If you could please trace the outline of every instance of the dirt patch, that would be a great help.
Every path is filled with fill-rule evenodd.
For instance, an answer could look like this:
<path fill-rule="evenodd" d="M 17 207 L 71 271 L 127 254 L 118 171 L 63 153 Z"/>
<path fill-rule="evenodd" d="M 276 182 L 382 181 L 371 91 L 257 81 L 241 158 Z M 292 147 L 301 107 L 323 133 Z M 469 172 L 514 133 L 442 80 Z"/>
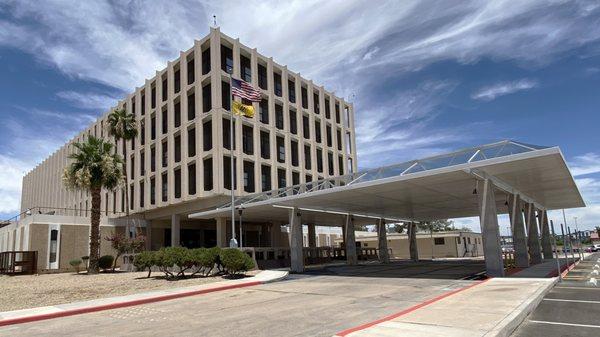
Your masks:
<path fill-rule="evenodd" d="M 154 290 L 200 285 L 228 279 L 220 276 L 188 278 L 174 281 L 164 279 L 162 273 L 153 273 L 151 278 L 146 278 L 148 272 L 118 272 L 116 273 L 103 273 L 96 275 L 92 275 L 68 273 L 16 276 L 0 276 L 0 312 L 52 305 L 131 294 Z M 246 273 L 253 276 L 257 271 Z"/>

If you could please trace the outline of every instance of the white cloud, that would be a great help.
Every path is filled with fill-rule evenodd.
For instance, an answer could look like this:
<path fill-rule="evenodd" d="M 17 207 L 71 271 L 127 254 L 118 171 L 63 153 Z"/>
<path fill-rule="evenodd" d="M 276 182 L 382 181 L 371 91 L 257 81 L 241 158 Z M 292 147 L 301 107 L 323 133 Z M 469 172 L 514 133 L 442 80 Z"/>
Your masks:
<path fill-rule="evenodd" d="M 521 79 L 516 81 L 506 82 L 501 82 L 490 86 L 484 87 L 478 90 L 471 95 L 471 98 L 476 100 L 491 101 L 498 97 L 515 93 L 521 91 L 528 90 L 534 88 L 538 86 L 538 82 L 534 80 L 528 79 Z"/>
<path fill-rule="evenodd" d="M 0 155 L 0 213 L 14 213 L 19 210 L 20 206 L 21 177 L 31 168 L 31 163 L 27 163 L 14 159 L 16 158 Z"/>
<path fill-rule="evenodd" d="M 56 94 L 59 98 L 63 99 L 68 102 L 72 105 L 79 108 L 88 109 L 96 109 L 102 111 L 102 112 L 108 110 L 110 107 L 115 106 L 119 99 L 118 97 L 117 97 L 89 92 L 84 93 L 72 91 L 61 91 Z"/>
<path fill-rule="evenodd" d="M 578 176 L 596 173 L 600 173 L 600 155 L 593 153 L 587 153 L 580 156 L 575 157 L 569 162 L 571 171 L 574 176 Z"/>

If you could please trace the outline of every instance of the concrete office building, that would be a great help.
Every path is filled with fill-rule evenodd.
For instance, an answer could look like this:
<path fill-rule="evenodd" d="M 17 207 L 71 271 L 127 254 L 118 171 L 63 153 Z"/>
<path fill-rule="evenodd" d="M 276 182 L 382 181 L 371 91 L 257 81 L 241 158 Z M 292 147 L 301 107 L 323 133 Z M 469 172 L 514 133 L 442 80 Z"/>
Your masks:
<path fill-rule="evenodd" d="M 221 217 L 209 220 L 187 219 L 188 214 L 220 205 L 230 199 L 230 163 L 232 154 L 230 140 L 230 76 L 245 80 L 261 90 L 264 100 L 253 104 L 256 112 L 255 118 L 235 117 L 234 143 L 236 192 L 238 196 L 300 184 L 355 172 L 357 165 L 353 105 L 258 52 L 221 33 L 218 28 L 212 28 L 209 35 L 195 42 L 191 49 L 181 52 L 179 57 L 121 101 L 111 110 L 122 108 L 135 115 L 139 128 L 139 136 L 125 145 L 128 149 L 129 205 L 125 204 L 124 189 L 102 192 L 102 226 L 117 227 L 132 233 L 135 226 L 148 236 L 148 248 L 180 244 L 192 247 L 203 246 L 227 246 L 232 231 L 227 219 Z M 109 111 L 23 177 L 21 209 L 23 219 L 9 232 L 5 225 L 1 250 L 30 249 L 39 241 L 46 245 L 52 240 L 70 240 L 60 229 L 61 223 L 49 219 L 49 215 L 70 217 L 80 225 L 89 223 L 91 200 L 89 193 L 65 190 L 61 178 L 73 143 L 85 141 L 87 137 L 94 136 L 113 142 L 106 132 Z M 277 245 L 280 224 L 253 222 L 245 226 L 245 245 Z M 31 227 L 37 225 L 47 227 L 41 234 L 32 235 Z M 126 207 L 130 207 L 130 221 L 122 221 Z M 40 256 L 40 266 L 48 265 L 46 256 Z M 36 215 L 39 223 L 23 220 Z M 48 228 L 58 224 L 54 235 Z M 80 226 L 85 234 L 90 227 Z M 116 148 L 122 154 L 122 142 Z M 75 257 L 86 253 L 76 252 Z"/>

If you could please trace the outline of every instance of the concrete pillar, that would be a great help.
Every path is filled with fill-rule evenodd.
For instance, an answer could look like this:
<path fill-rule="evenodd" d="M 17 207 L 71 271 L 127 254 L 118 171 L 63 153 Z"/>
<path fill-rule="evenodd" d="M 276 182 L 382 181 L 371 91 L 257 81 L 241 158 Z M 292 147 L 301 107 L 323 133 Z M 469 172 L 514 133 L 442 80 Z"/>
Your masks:
<path fill-rule="evenodd" d="M 491 277 L 502 277 L 505 275 L 500 238 L 495 197 L 494 192 L 494 185 L 489 179 L 485 179 L 483 182 L 479 182 L 477 192 L 478 199 L 480 210 L 480 221 L 482 233 L 486 270 L 487 275 Z"/>
<path fill-rule="evenodd" d="M 548 222 L 547 211 L 543 210 L 538 212 L 540 218 L 541 236 L 541 242 L 543 255 L 544 259 L 553 259 L 553 252 L 550 234 L 550 230 Z"/>
<path fill-rule="evenodd" d="M 411 260 L 416 262 L 419 260 L 418 253 L 417 239 L 416 237 L 417 227 L 415 222 L 410 222 L 408 225 L 408 230 L 409 248 L 410 258 Z"/>
<path fill-rule="evenodd" d="M 216 231 L 216 241 L 217 247 L 219 247 L 223 248 L 228 247 L 227 234 L 227 222 L 225 217 L 220 217 L 215 219 Z"/>
<path fill-rule="evenodd" d="M 280 247 L 282 246 L 280 241 L 281 235 L 281 224 L 278 222 L 276 222 L 271 224 L 270 233 L 270 237 L 271 247 Z"/>
<path fill-rule="evenodd" d="M 314 224 L 308 224 L 308 247 L 312 248 L 316 248 L 316 225 Z"/>
<path fill-rule="evenodd" d="M 173 214 L 171 218 L 171 246 L 174 247 L 180 246 L 180 215 L 178 214 Z"/>
<path fill-rule="evenodd" d="M 296 273 L 300 273 L 304 271 L 303 243 L 303 236 L 301 219 L 301 215 L 298 209 L 294 208 L 289 211 L 290 237 L 290 258 L 291 262 L 290 267 L 291 272 Z"/>
<path fill-rule="evenodd" d="M 152 249 L 152 225 L 151 221 L 146 221 L 146 227 L 145 244 L 145 248 L 147 251 L 151 251 Z"/>
<path fill-rule="evenodd" d="M 526 221 L 528 232 L 528 243 L 530 262 L 532 264 L 538 264 L 542 262 L 541 249 L 537 219 L 535 207 L 531 202 L 527 207 L 525 211 L 526 215 Z"/>
<path fill-rule="evenodd" d="M 387 241 L 387 232 L 386 230 L 385 219 L 379 219 L 377 226 L 378 240 L 379 255 L 379 259 L 381 263 L 389 263 L 389 257 Z"/>
<path fill-rule="evenodd" d="M 517 193 L 513 195 L 509 196 L 509 202 L 508 209 L 512 232 L 515 261 L 516 268 L 525 268 L 529 267 L 529 262 L 527 242 L 523 220 L 522 207 L 520 197 Z"/>
<path fill-rule="evenodd" d="M 345 243 L 347 264 L 350 265 L 357 265 L 357 256 L 356 245 L 354 225 L 354 218 L 350 215 L 345 216 L 346 239 Z"/>

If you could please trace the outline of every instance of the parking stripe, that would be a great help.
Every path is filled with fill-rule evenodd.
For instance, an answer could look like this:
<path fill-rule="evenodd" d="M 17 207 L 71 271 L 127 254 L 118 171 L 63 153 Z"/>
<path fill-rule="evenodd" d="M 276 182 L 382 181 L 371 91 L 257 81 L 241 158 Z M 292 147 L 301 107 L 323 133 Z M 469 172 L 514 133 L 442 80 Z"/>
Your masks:
<path fill-rule="evenodd" d="M 587 287 L 578 287 L 562 286 L 558 286 L 554 288 L 557 289 L 584 289 L 595 290 L 599 290 L 599 288 Z"/>
<path fill-rule="evenodd" d="M 600 301 L 596 301 L 580 300 L 559 299 L 546 298 L 542 299 L 545 301 L 549 301 L 566 302 L 581 303 L 600 304 Z"/>
<path fill-rule="evenodd" d="M 600 326 L 598 325 L 577 324 L 571 323 L 552 322 L 546 321 L 542 321 L 530 320 L 529 322 L 533 323 L 544 324 L 559 325 L 568 326 L 581 327 L 596 328 L 600 328 Z"/>

